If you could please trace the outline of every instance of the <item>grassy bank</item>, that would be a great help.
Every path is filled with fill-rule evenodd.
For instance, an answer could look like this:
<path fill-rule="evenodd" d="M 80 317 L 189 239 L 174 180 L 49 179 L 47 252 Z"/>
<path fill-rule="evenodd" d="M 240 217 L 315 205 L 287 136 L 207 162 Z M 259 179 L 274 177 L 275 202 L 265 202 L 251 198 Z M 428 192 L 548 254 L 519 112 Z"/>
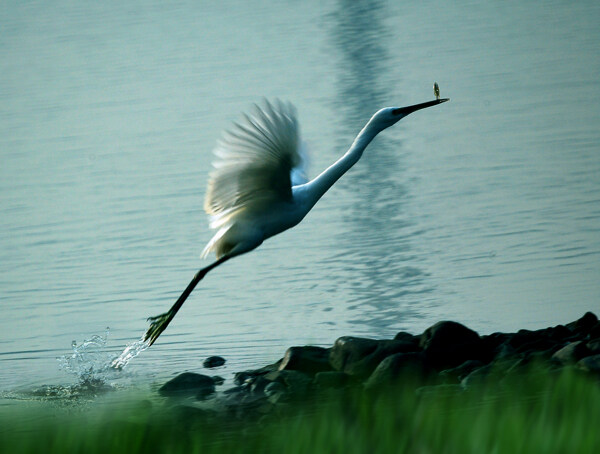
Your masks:
<path fill-rule="evenodd" d="M 536 370 L 501 384 L 491 383 L 464 393 L 456 393 L 454 388 L 433 388 L 426 392 L 415 393 L 410 386 L 369 395 L 353 391 L 342 392 L 318 402 L 290 404 L 285 411 L 269 414 L 268 418 L 240 423 L 229 423 L 193 407 L 161 403 L 150 404 L 141 399 L 131 404 L 92 409 L 38 409 L 15 408 L 0 410 L 0 453 L 127 453 L 150 452 L 187 453 L 228 453 L 253 452 L 276 453 L 449 453 L 595 453 L 600 445 L 600 388 L 597 382 L 567 369 L 554 377 Z"/>

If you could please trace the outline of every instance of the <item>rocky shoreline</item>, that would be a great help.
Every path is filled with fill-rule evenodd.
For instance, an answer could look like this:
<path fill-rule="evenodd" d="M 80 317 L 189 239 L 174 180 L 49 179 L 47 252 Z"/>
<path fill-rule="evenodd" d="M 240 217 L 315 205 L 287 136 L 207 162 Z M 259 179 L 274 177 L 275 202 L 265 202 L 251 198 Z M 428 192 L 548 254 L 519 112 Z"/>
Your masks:
<path fill-rule="evenodd" d="M 463 393 L 492 380 L 497 384 L 510 383 L 511 378 L 521 379 L 535 367 L 535 372 L 547 375 L 557 374 L 568 368 L 600 381 L 600 322 L 595 314 L 588 312 L 579 319 L 567 324 L 535 330 L 520 330 L 514 333 L 495 333 L 482 336 L 462 324 L 452 321 L 440 321 L 419 335 L 400 332 L 392 339 L 379 340 L 355 337 L 341 337 L 329 348 L 310 346 L 291 346 L 279 361 L 262 368 L 235 373 L 235 386 L 217 393 L 215 387 L 223 384 L 223 378 L 188 372 L 179 375 L 159 388 L 159 395 L 202 417 L 223 416 L 230 420 L 246 420 L 275 415 L 299 402 L 317 401 L 325 396 L 349 390 L 367 393 L 379 393 L 392 388 L 411 388 L 420 395 L 432 392 Z M 204 361 L 205 368 L 219 367 L 225 363 L 225 358 L 211 357 Z"/>

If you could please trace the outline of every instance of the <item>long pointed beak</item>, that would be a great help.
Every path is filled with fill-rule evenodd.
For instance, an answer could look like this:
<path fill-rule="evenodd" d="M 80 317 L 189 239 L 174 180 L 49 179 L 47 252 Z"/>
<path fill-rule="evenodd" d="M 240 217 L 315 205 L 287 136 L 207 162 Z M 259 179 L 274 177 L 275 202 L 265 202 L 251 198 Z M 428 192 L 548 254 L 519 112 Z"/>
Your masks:
<path fill-rule="evenodd" d="M 442 98 L 410 106 L 400 108 L 393 110 L 393 114 L 397 115 L 401 114 L 405 116 L 418 110 L 429 107 L 434 106 L 446 102 L 450 100 L 449 98 Z"/>

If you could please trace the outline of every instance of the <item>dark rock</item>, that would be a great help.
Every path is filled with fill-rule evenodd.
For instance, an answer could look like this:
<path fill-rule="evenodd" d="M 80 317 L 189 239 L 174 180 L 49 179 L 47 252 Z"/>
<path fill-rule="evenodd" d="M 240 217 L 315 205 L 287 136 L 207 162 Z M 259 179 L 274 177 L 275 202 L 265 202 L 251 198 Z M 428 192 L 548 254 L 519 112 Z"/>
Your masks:
<path fill-rule="evenodd" d="M 595 325 L 590 331 L 589 335 L 591 339 L 593 339 L 600 338 L 600 320 L 599 322 L 595 324 Z"/>
<path fill-rule="evenodd" d="M 305 346 L 303 347 L 291 347 L 287 350 L 283 359 L 279 366 L 279 370 L 295 370 L 310 374 L 312 375 L 319 372 L 328 371 L 333 370 L 329 362 L 329 354 L 331 349 L 313 346 Z"/>
<path fill-rule="evenodd" d="M 330 363 L 335 370 L 342 371 L 345 369 L 347 364 L 351 364 L 361 360 L 365 357 L 374 352 L 377 348 L 379 341 L 372 339 L 345 336 L 339 338 L 335 341 L 334 345 L 330 352 Z"/>
<path fill-rule="evenodd" d="M 507 341 L 499 347 L 497 351 L 494 355 L 494 361 L 510 359 L 517 357 L 522 356 L 522 354 L 518 353 L 514 347 Z"/>
<path fill-rule="evenodd" d="M 264 388 L 264 393 L 267 398 L 270 402 L 274 404 L 280 401 L 285 397 L 286 391 L 286 387 L 282 383 L 278 382 L 271 382 Z"/>
<path fill-rule="evenodd" d="M 254 394 L 262 394 L 264 393 L 264 389 L 272 382 L 263 376 L 261 375 L 262 376 L 258 376 L 254 377 L 250 383 L 250 392 Z"/>
<path fill-rule="evenodd" d="M 181 397 L 194 395 L 199 399 L 203 399 L 215 392 L 215 385 L 213 380 L 211 377 L 195 373 L 186 372 L 179 375 L 166 383 L 159 389 L 159 393 L 163 396 L 170 397 Z"/>
<path fill-rule="evenodd" d="M 528 353 L 525 358 L 530 364 L 545 365 L 550 361 L 553 355 L 556 351 L 560 349 L 559 345 L 547 350 L 533 351 Z"/>
<path fill-rule="evenodd" d="M 583 341 L 576 341 L 568 344 L 564 347 L 557 351 L 553 354 L 552 359 L 562 364 L 573 364 L 577 362 L 581 359 L 590 354 L 590 352 Z"/>
<path fill-rule="evenodd" d="M 330 371 L 326 372 L 320 372 L 315 375 L 314 382 L 315 385 L 320 388 L 332 388 L 336 389 L 345 387 L 352 383 L 352 377 L 344 372 Z"/>
<path fill-rule="evenodd" d="M 244 397 L 247 395 L 247 390 L 242 387 L 236 387 L 225 390 L 223 393 L 223 397 L 220 401 L 220 404 L 226 409 L 235 413 L 242 402 Z"/>
<path fill-rule="evenodd" d="M 541 380 L 548 377 L 556 371 L 560 371 L 564 368 L 559 362 L 551 361 L 552 351 L 541 351 L 539 352 L 533 352 L 530 354 L 522 357 L 510 364 L 510 361 L 501 368 L 496 369 L 497 374 L 503 371 L 508 380 L 514 380 L 519 385 L 524 383 L 516 381 L 524 377 L 528 380 L 535 386 L 535 380 Z"/>
<path fill-rule="evenodd" d="M 253 378 L 264 375 L 270 372 L 277 371 L 282 361 L 282 359 L 275 363 L 262 367 L 263 368 L 234 373 L 234 383 L 237 385 L 243 385 L 244 383 L 251 382 Z"/>
<path fill-rule="evenodd" d="M 257 414 L 264 414 L 269 412 L 272 408 L 272 404 L 265 395 L 258 396 L 254 395 L 246 395 L 242 397 L 241 406 L 238 410 L 238 419 L 240 416 L 245 417 L 249 417 L 253 419 L 257 418 Z"/>
<path fill-rule="evenodd" d="M 442 371 L 439 375 L 446 383 L 460 383 L 463 378 L 464 378 L 476 369 L 477 369 L 485 365 L 482 361 L 476 360 L 469 360 L 454 368 Z"/>
<path fill-rule="evenodd" d="M 312 386 L 312 380 L 310 376 L 302 372 L 291 370 L 282 370 L 276 371 L 264 375 L 264 378 L 270 381 L 282 383 L 286 388 L 286 392 L 296 396 L 301 395 L 306 395 Z"/>
<path fill-rule="evenodd" d="M 526 357 L 536 352 L 549 352 L 552 354 L 564 346 L 564 340 L 556 338 L 553 334 L 554 327 L 544 330 L 534 331 L 522 330 L 509 337 L 509 339 L 498 348 L 495 355 L 495 360 Z"/>
<path fill-rule="evenodd" d="M 582 359 L 577 362 L 576 367 L 582 370 L 596 374 L 600 374 L 600 354 L 595 354 L 597 355 L 588 356 Z"/>
<path fill-rule="evenodd" d="M 514 334 L 510 334 L 508 341 L 510 345 L 519 351 L 523 351 L 532 350 L 536 348 L 534 345 L 542 342 L 559 344 L 574 339 L 574 335 L 572 331 L 563 325 L 557 325 L 557 326 L 533 331 L 523 329 Z"/>
<path fill-rule="evenodd" d="M 258 417 L 262 413 L 265 408 L 271 405 L 264 394 L 253 394 L 248 391 L 248 387 L 235 387 L 232 392 L 224 392 L 218 403 L 220 404 L 221 412 L 225 409 L 227 419 L 232 419 L 244 420 Z"/>
<path fill-rule="evenodd" d="M 505 371 L 499 383 L 507 390 L 514 390 L 519 388 L 530 389 L 535 389 L 539 387 L 539 383 L 544 381 L 556 375 L 556 372 L 560 372 L 560 369 L 554 369 L 533 360 L 533 354 L 528 357 L 524 357 L 517 361 Z M 502 375 L 496 369 L 496 376 Z M 495 385 L 495 382 L 490 383 Z"/>
<path fill-rule="evenodd" d="M 467 389 L 478 386 L 484 385 L 488 380 L 492 373 L 495 369 L 492 365 L 487 365 L 480 368 L 473 370 L 472 372 L 462 379 L 461 384 L 463 388 Z"/>
<path fill-rule="evenodd" d="M 278 393 L 284 392 L 287 390 L 286 389 L 285 385 L 280 382 L 274 381 L 273 382 L 269 382 L 269 384 L 265 387 L 264 392 L 265 395 L 268 396 Z"/>
<path fill-rule="evenodd" d="M 270 402 L 268 398 L 264 397 L 259 400 L 255 400 L 247 403 L 244 403 L 245 419 L 247 419 L 254 422 L 259 418 L 272 412 L 274 407 L 274 403 Z"/>
<path fill-rule="evenodd" d="M 234 375 L 234 383 L 239 386 L 241 386 L 245 384 L 251 378 L 255 376 L 250 372 L 252 371 L 243 371 L 241 372 L 236 372 Z"/>
<path fill-rule="evenodd" d="M 402 340 L 380 340 L 352 337 L 342 337 L 337 339 L 330 353 L 330 362 L 334 369 L 338 371 L 342 371 L 350 375 L 365 378 L 371 375 L 372 373 L 382 360 L 391 355 L 398 353 L 406 353 L 418 351 L 418 347 L 414 341 L 406 342 Z"/>
<path fill-rule="evenodd" d="M 205 386 L 207 387 L 200 388 L 196 394 L 196 396 L 195 396 L 197 400 L 204 400 L 208 398 L 215 393 L 214 386 L 211 389 L 210 386 Z"/>
<path fill-rule="evenodd" d="M 213 376 L 212 378 L 215 385 L 218 386 L 223 385 L 226 379 L 220 376 Z"/>
<path fill-rule="evenodd" d="M 373 390 L 378 390 L 386 386 L 397 384 L 414 384 L 416 380 L 422 384 L 432 374 L 433 370 L 428 363 L 424 354 L 420 352 L 413 352 L 409 353 L 397 353 L 384 358 L 373 372 L 365 384 L 366 389 Z"/>
<path fill-rule="evenodd" d="M 560 345 L 559 341 L 553 338 L 554 327 L 545 329 L 533 331 L 531 330 L 522 329 L 515 333 L 503 334 L 501 344 L 496 347 L 495 352 L 495 360 L 516 357 L 521 357 L 523 353 L 528 353 L 540 349 L 548 349 L 556 347 Z M 570 335 L 572 334 L 570 330 L 567 330 Z M 557 333 L 562 332 L 559 328 Z"/>
<path fill-rule="evenodd" d="M 581 318 L 577 320 L 566 325 L 570 330 L 584 336 L 589 334 L 595 327 L 598 323 L 598 319 L 596 315 L 591 312 L 586 312 Z"/>
<path fill-rule="evenodd" d="M 586 344 L 586 346 L 589 350 L 592 355 L 599 354 L 600 354 L 600 338 L 595 338 L 597 339 L 593 339 Z"/>
<path fill-rule="evenodd" d="M 545 337 L 545 335 L 539 331 L 533 331 L 524 329 L 520 329 L 517 333 L 511 335 L 507 342 L 508 344 L 516 350 L 522 350 L 524 346 L 530 344 L 539 340 L 540 339 Z"/>
<path fill-rule="evenodd" d="M 480 336 L 485 350 L 491 353 L 491 358 L 497 355 L 501 348 L 512 336 L 512 334 L 503 333 L 499 332 L 496 332 L 489 335 Z"/>
<path fill-rule="evenodd" d="M 230 421 L 233 419 L 241 421 L 254 421 L 264 414 L 272 410 L 272 405 L 264 395 L 254 395 L 243 391 L 227 395 L 225 399 L 221 401 L 221 414 L 226 417 L 221 421 Z"/>
<path fill-rule="evenodd" d="M 470 359 L 485 360 L 490 356 L 490 352 L 485 350 L 485 344 L 476 332 L 459 323 L 451 321 L 443 321 L 437 323 L 429 328 L 421 335 L 420 344 L 424 351 L 429 361 L 436 369 L 441 370 L 455 367 Z"/>
<path fill-rule="evenodd" d="M 552 350 L 555 351 L 561 348 L 563 344 L 556 341 L 549 337 L 539 337 L 539 338 L 526 343 L 519 345 L 515 350 L 516 353 L 530 353 L 540 351 Z"/>
<path fill-rule="evenodd" d="M 531 367 L 534 362 L 534 355 L 528 355 L 530 356 L 525 356 L 515 361 L 510 367 L 506 368 L 505 373 L 512 375 L 522 374 L 530 371 Z"/>
<path fill-rule="evenodd" d="M 564 341 L 569 340 L 572 336 L 572 332 L 566 326 L 562 325 L 557 325 L 557 326 L 546 329 L 547 335 L 552 339 L 558 341 Z"/>
<path fill-rule="evenodd" d="M 207 358 L 206 358 L 203 363 L 203 367 L 208 368 L 214 368 L 219 367 L 224 365 L 226 361 L 223 357 L 217 356 L 211 356 Z"/>
<path fill-rule="evenodd" d="M 394 340 L 401 341 L 409 343 L 413 343 L 417 348 L 420 340 L 420 336 L 416 336 L 412 334 L 405 332 L 399 332 L 395 335 Z M 416 348 L 415 351 L 417 350 Z"/>
<path fill-rule="evenodd" d="M 237 386 L 230 388 L 223 391 L 223 394 L 226 395 L 233 395 L 245 392 L 246 390 L 246 388 L 242 386 Z"/>

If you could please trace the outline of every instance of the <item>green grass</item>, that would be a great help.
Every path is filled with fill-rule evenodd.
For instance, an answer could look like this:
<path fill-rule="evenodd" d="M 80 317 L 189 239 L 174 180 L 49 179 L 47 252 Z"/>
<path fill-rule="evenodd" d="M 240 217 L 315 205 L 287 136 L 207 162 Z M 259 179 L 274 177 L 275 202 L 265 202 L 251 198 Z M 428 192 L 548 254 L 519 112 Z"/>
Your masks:
<path fill-rule="evenodd" d="M 0 453 L 136 453 L 140 452 L 191 453 L 235 453 L 252 452 L 286 454 L 303 453 L 478 453 L 600 453 L 600 388 L 599 383 L 568 370 L 553 378 L 539 371 L 516 377 L 502 386 L 491 384 L 475 391 L 459 394 L 436 392 L 415 394 L 409 386 L 368 396 L 355 391 L 337 394 L 324 401 L 290 405 L 286 411 L 257 421 L 241 424 L 225 424 L 217 419 L 191 416 L 180 407 L 164 406 L 160 403 L 150 406 L 144 401 L 121 406 L 109 405 L 101 408 L 41 409 L 22 408 L 0 411 Z"/>

